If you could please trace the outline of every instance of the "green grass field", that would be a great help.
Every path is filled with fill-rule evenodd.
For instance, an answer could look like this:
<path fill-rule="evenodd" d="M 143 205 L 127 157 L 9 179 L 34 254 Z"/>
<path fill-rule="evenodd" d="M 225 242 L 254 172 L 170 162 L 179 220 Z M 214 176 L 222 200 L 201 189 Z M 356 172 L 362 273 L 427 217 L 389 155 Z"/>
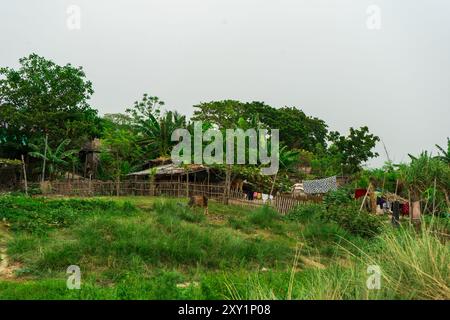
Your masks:
<path fill-rule="evenodd" d="M 203 209 L 188 209 L 186 200 L 139 197 L 76 199 L 49 198 L 28 198 L 17 196 L 1 196 L 0 203 L 0 299 L 450 299 L 450 255 L 448 244 L 434 222 L 417 233 L 406 226 L 394 231 L 387 222 L 380 235 L 367 238 L 355 235 L 334 222 L 323 222 L 315 217 L 317 208 L 308 207 L 305 214 L 282 217 L 268 208 L 253 210 L 211 202 L 208 216 L 203 216 Z M 67 277 L 66 271 L 69 265 L 78 265 L 81 271 L 81 290 L 69 290 L 66 285 Z M 366 285 L 369 275 L 366 268 L 375 264 L 382 270 L 380 290 L 369 290 Z"/>

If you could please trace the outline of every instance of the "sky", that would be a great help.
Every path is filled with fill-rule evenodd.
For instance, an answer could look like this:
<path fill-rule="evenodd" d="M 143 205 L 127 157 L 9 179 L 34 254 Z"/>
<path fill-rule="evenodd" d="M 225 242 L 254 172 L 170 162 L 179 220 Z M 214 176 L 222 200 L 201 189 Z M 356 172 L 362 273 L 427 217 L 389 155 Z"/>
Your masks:
<path fill-rule="evenodd" d="M 450 2 L 445 0 L 154 0 L 0 0 L 0 66 L 18 67 L 18 59 L 33 52 L 61 64 L 69 63 L 83 67 L 95 90 L 90 102 L 101 114 L 122 112 L 145 93 L 160 97 L 169 109 L 191 115 L 195 104 L 212 100 L 233 99 L 244 101 L 263 101 L 275 107 L 294 106 L 303 110 L 306 114 L 325 120 L 331 130 L 347 133 L 349 128 L 367 125 L 372 132 L 380 137 L 386 146 L 390 159 L 396 162 L 408 161 L 407 153 L 416 154 L 425 149 L 436 153 L 435 144 L 446 145 L 446 139 L 450 135 Z M 369 167 L 382 165 L 388 158 L 380 142 L 375 149 L 381 156 L 368 162 Z"/>

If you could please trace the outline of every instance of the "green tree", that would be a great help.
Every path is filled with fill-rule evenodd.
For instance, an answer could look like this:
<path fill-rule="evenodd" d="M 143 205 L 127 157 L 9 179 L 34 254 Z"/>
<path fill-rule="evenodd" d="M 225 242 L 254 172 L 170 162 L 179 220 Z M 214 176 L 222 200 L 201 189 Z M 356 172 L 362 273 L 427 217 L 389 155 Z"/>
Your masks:
<path fill-rule="evenodd" d="M 279 129 L 280 141 L 290 149 L 304 149 L 312 152 L 317 144 L 326 145 L 326 139 L 328 131 L 327 126 L 323 120 L 307 116 L 304 112 L 294 107 L 274 108 L 261 102 L 252 102 L 246 103 L 234 100 L 224 100 L 222 101 L 213 101 L 199 104 L 194 106 L 195 110 L 192 120 L 199 120 L 208 122 L 216 125 L 222 129 L 234 128 L 242 118 L 245 122 L 254 124 L 253 128 L 260 127 L 275 129 Z"/>
<path fill-rule="evenodd" d="M 142 100 L 135 102 L 133 107 L 126 110 L 131 120 L 131 124 L 136 133 L 138 138 L 137 142 L 141 147 L 146 157 L 151 158 L 159 156 L 169 156 L 171 150 L 175 143 L 171 141 L 171 135 L 175 129 L 186 127 L 186 117 L 176 112 L 168 111 L 162 114 L 160 108 L 165 104 L 157 97 L 150 96 L 144 93 Z"/>
<path fill-rule="evenodd" d="M 139 160 L 141 156 L 141 150 L 136 140 L 136 136 L 132 134 L 130 130 L 112 125 L 105 128 L 102 141 L 101 164 L 101 175 L 106 178 L 112 178 L 116 180 L 116 186 L 117 194 L 119 194 L 120 180 L 122 176 L 128 173 L 138 165 L 139 165 Z"/>
<path fill-rule="evenodd" d="M 296 171 L 296 167 L 300 162 L 300 152 L 297 150 L 289 150 L 287 146 L 282 146 L 279 151 L 279 171 L 275 175 L 273 179 L 272 189 L 271 187 L 270 195 L 272 195 L 278 178 L 280 175 L 285 181 L 289 181 L 289 173 L 292 173 Z M 278 189 L 287 189 L 288 186 L 282 183 L 282 184 L 278 186 Z"/>
<path fill-rule="evenodd" d="M 16 69 L 5 67 L 0 69 L 0 145 L 3 152 L 8 152 L 13 158 L 29 150 L 28 146 L 36 138 L 41 139 L 45 134 L 49 134 L 49 143 L 54 145 L 63 138 L 70 139 L 74 146 L 87 137 L 98 135 L 99 120 L 96 110 L 90 108 L 87 101 L 93 93 L 92 84 L 86 79 L 85 74 L 81 67 L 75 67 L 69 64 L 62 66 L 35 54 L 31 54 L 27 57 L 20 59 L 20 67 Z"/>
<path fill-rule="evenodd" d="M 369 127 L 365 126 L 358 129 L 350 128 L 350 134 L 346 137 L 341 135 L 337 132 L 331 132 L 329 135 L 329 139 L 332 144 L 329 149 L 331 154 L 341 160 L 341 166 L 343 173 L 350 174 L 360 171 L 362 164 L 371 158 L 378 156 L 378 153 L 373 151 L 373 149 L 378 141 L 380 141 L 379 137 L 369 133 Z"/>
<path fill-rule="evenodd" d="M 403 181 L 409 189 L 412 202 L 413 201 L 419 201 L 426 197 L 427 190 L 431 188 L 436 184 L 436 189 L 434 193 L 442 193 L 445 197 L 448 206 L 449 205 L 448 196 L 448 192 L 450 184 L 450 168 L 446 163 L 435 157 L 433 157 L 426 152 L 422 152 L 418 157 L 411 157 L 411 161 L 410 164 L 403 164 L 399 166 L 400 174 Z"/>

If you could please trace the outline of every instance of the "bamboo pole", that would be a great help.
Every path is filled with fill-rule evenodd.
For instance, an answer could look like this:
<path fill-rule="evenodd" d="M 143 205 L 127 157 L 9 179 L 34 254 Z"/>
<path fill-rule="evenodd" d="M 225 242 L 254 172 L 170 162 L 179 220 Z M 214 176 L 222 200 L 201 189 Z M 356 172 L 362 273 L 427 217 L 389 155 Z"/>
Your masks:
<path fill-rule="evenodd" d="M 186 197 L 189 197 L 189 172 L 187 172 L 186 175 Z"/>
<path fill-rule="evenodd" d="M 90 174 L 89 177 L 88 189 L 89 195 L 92 195 L 93 194 L 92 189 L 92 174 Z"/>
<path fill-rule="evenodd" d="M 22 167 L 24 176 L 24 181 L 25 193 L 27 197 L 28 195 L 28 186 L 27 181 L 26 168 L 23 153 L 21 156 L 22 163 Z"/>
<path fill-rule="evenodd" d="M 208 197 L 210 197 L 211 190 L 210 187 L 210 171 L 208 167 L 207 169 L 207 189 Z"/>
<path fill-rule="evenodd" d="M 278 171 L 277 172 L 275 175 L 271 188 L 269 196 L 269 200 L 271 195 L 272 196 L 275 184 L 277 179 Z"/>
<path fill-rule="evenodd" d="M 116 195 L 119 196 L 120 196 L 120 175 L 121 174 L 117 175 L 116 182 Z"/>
<path fill-rule="evenodd" d="M 43 165 L 41 181 L 43 183 L 45 181 L 45 177 L 46 161 L 47 152 L 48 142 L 48 133 L 46 133 L 45 141 L 44 154 Z"/>
<path fill-rule="evenodd" d="M 367 198 L 367 196 L 369 192 L 370 188 L 371 190 L 372 185 L 370 182 L 369 185 L 366 191 L 366 193 L 364 197 L 359 211 L 361 212 Z"/>
<path fill-rule="evenodd" d="M 225 204 L 228 204 L 228 199 L 230 194 L 231 182 L 231 166 L 229 163 L 226 168 L 226 180 L 224 196 L 225 196 L 224 201 Z"/>
<path fill-rule="evenodd" d="M 432 213 L 434 216 L 435 212 L 435 203 L 436 187 L 436 178 L 435 176 L 434 182 L 433 197 L 433 211 Z"/>

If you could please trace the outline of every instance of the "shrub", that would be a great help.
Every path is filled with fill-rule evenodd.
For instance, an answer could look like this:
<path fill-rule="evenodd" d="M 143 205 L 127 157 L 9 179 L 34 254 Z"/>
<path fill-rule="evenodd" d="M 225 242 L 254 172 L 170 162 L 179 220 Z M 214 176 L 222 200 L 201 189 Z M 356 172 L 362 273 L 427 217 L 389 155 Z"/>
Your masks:
<path fill-rule="evenodd" d="M 381 218 L 363 211 L 360 212 L 358 207 L 354 204 L 342 206 L 332 206 L 322 212 L 322 220 L 327 222 L 331 221 L 336 223 L 344 229 L 355 235 L 367 238 L 375 236 L 381 233 L 383 226 Z"/>
<path fill-rule="evenodd" d="M 300 205 L 296 207 L 287 214 L 285 218 L 288 220 L 301 222 L 305 222 L 320 218 L 324 209 L 323 205 L 319 204 L 306 204 L 304 205 Z"/>
<path fill-rule="evenodd" d="M 184 203 L 169 200 L 167 201 L 159 201 L 155 203 L 153 208 L 156 213 L 160 216 L 158 221 L 164 224 L 163 221 L 169 221 L 173 222 L 173 219 L 178 219 L 190 222 L 201 222 L 205 220 L 205 216 L 203 212 L 196 212 L 190 208 Z"/>
<path fill-rule="evenodd" d="M 331 191 L 326 194 L 324 198 L 324 203 L 326 206 L 328 208 L 332 206 L 336 206 L 347 205 L 352 203 L 352 200 L 351 189 L 341 187 L 334 191 Z"/>
<path fill-rule="evenodd" d="M 259 208 L 251 213 L 248 218 L 251 223 L 259 226 L 263 228 L 271 227 L 275 224 L 273 223 L 280 218 L 279 214 L 269 206 L 264 206 L 260 208 Z"/>
<path fill-rule="evenodd" d="M 249 221 L 241 219 L 234 217 L 229 217 L 228 220 L 229 225 L 234 229 L 245 231 L 250 231 L 251 227 Z"/>

